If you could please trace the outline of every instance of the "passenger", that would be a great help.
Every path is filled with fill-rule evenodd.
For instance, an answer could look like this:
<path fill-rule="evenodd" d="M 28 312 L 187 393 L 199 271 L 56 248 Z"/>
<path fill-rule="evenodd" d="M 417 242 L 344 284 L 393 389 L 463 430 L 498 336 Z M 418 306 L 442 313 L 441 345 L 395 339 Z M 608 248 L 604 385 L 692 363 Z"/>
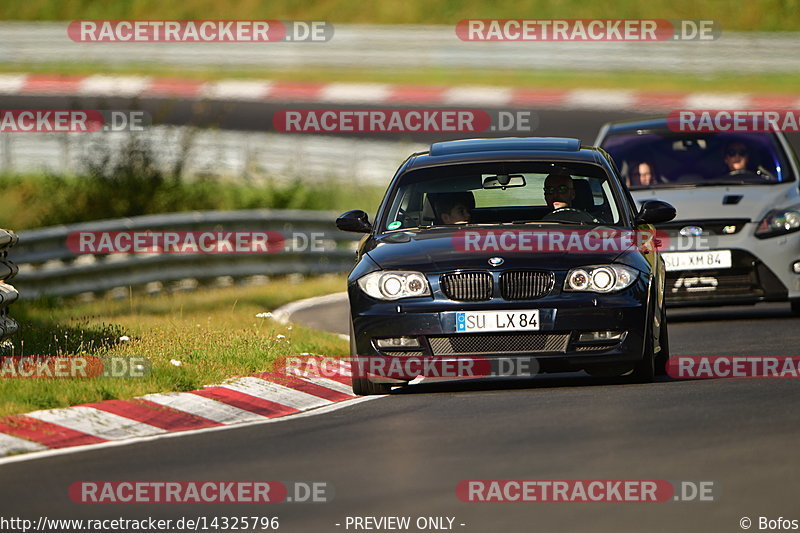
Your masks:
<path fill-rule="evenodd" d="M 639 186 L 646 187 L 656 183 L 656 174 L 653 165 L 647 162 L 640 162 L 634 166 L 630 176 L 627 181 L 627 186 Z"/>
<path fill-rule="evenodd" d="M 436 223 L 441 224 L 465 224 L 471 222 L 471 213 L 475 206 L 475 202 L 473 194 L 468 191 L 463 192 L 429 194 L 434 212 L 436 216 Z"/>

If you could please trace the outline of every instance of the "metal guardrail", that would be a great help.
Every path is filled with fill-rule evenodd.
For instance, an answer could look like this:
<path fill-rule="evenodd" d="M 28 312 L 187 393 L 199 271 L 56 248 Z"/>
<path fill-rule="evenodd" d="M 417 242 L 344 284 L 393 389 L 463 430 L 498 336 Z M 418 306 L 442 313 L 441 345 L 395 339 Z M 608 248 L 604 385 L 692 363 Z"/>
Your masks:
<path fill-rule="evenodd" d="M 213 67 L 217 69 L 251 67 L 270 69 L 358 68 L 367 69 L 431 68 L 441 70 L 460 69 L 561 70 L 565 68 L 586 71 L 658 71 L 674 73 L 703 73 L 712 72 L 763 73 L 796 72 L 800 67 L 800 39 L 795 32 L 758 33 L 722 31 L 721 37 L 716 41 L 611 42 L 462 42 L 456 35 L 455 24 L 434 26 L 336 24 L 333 39 L 323 43 L 79 43 L 71 41 L 67 34 L 68 21 L 56 22 L 0 22 L 0 62 L 20 64 L 80 62 L 100 65 L 149 64 Z"/>
<path fill-rule="evenodd" d="M 8 230 L 0 229 L 0 342 L 17 332 L 19 327 L 16 321 L 8 316 L 8 306 L 19 298 L 19 294 L 14 286 L 7 283 L 17 272 L 17 266 L 8 259 L 8 249 L 17 243 L 17 235 Z"/>
<path fill-rule="evenodd" d="M 239 210 L 177 213 L 108 220 L 25 231 L 19 234 L 19 242 L 11 254 L 19 269 L 15 284 L 19 287 L 23 300 L 43 296 L 69 296 L 84 293 L 102 294 L 109 291 L 134 288 L 155 292 L 176 287 L 191 288 L 199 284 L 213 284 L 256 276 L 336 273 L 348 271 L 354 263 L 354 245 L 360 236 L 337 231 L 334 222 L 337 213 L 329 212 L 290 210 Z M 316 234 L 319 245 L 316 250 L 299 242 L 295 250 L 270 253 L 147 253 L 78 254 L 67 246 L 67 238 L 72 232 L 89 231 L 274 231 L 286 236 Z"/>

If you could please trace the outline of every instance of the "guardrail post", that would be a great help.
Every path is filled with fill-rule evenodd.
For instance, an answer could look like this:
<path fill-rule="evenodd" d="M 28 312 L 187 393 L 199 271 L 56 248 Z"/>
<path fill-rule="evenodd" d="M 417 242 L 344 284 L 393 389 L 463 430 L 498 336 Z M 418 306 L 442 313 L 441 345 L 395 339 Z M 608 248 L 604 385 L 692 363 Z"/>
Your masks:
<path fill-rule="evenodd" d="M 2 159 L 2 170 L 5 172 L 11 172 L 13 164 L 12 147 L 11 135 L 2 135 L 0 138 L 2 141 L 2 148 L 3 152 Z"/>
<path fill-rule="evenodd" d="M 7 283 L 17 272 L 17 266 L 8 259 L 7 249 L 17 243 L 18 238 L 14 233 L 8 230 L 0 229 L 0 345 L 2 345 L 3 341 L 18 331 L 18 323 L 8 316 L 8 306 L 18 298 L 19 294 L 13 286 Z"/>

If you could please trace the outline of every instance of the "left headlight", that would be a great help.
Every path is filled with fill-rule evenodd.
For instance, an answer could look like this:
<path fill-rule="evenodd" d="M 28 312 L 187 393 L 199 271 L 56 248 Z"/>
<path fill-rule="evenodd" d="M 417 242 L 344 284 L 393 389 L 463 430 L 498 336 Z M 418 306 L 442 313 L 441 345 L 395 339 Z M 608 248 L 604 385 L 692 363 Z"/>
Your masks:
<path fill-rule="evenodd" d="M 800 206 L 795 207 L 773 210 L 767 213 L 761 221 L 756 229 L 755 236 L 762 239 L 791 233 L 800 230 Z"/>
<path fill-rule="evenodd" d="M 358 286 L 368 295 L 379 300 L 393 300 L 430 295 L 431 291 L 426 277 L 421 272 L 407 271 L 377 271 L 366 275 L 358 280 Z"/>
<path fill-rule="evenodd" d="M 609 293 L 618 291 L 627 288 L 634 282 L 638 275 L 638 271 L 632 268 L 620 265 L 604 265 L 600 266 L 590 266 L 571 269 L 567 275 L 564 286 L 564 291 Z"/>

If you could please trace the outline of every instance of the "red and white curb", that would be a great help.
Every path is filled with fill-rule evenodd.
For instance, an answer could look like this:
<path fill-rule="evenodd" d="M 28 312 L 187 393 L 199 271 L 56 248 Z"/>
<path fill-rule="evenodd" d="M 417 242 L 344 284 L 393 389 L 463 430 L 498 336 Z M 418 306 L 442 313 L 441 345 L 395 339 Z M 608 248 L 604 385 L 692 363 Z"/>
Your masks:
<path fill-rule="evenodd" d="M 231 379 L 219 384 L 192 391 L 150 394 L 129 400 L 112 400 L 55 409 L 42 410 L 0 418 L 0 458 L 1 463 L 16 459 L 17 454 L 65 449 L 78 446 L 133 442 L 183 432 L 218 429 L 236 425 L 262 423 L 299 415 L 326 412 L 332 408 L 365 400 L 352 395 L 349 362 L 341 360 L 339 371 L 323 377 L 302 377 L 281 372 L 271 372 Z"/>
<path fill-rule="evenodd" d="M 0 74 L 0 95 L 62 95 L 96 97 L 131 97 L 197 99 L 233 101 L 288 102 L 309 102 L 326 104 L 399 105 L 506 107 L 543 107 L 565 109 L 667 110 L 682 109 L 744 109 L 751 108 L 794 109 L 800 107 L 800 96 L 783 94 L 712 93 L 694 93 L 605 89 L 518 89 L 483 86 L 465 86 L 461 87 L 402 85 L 371 83 L 343 83 L 293 82 L 262 80 L 233 80 L 205 81 L 189 79 L 99 75 L 85 76 L 30 74 Z"/>

